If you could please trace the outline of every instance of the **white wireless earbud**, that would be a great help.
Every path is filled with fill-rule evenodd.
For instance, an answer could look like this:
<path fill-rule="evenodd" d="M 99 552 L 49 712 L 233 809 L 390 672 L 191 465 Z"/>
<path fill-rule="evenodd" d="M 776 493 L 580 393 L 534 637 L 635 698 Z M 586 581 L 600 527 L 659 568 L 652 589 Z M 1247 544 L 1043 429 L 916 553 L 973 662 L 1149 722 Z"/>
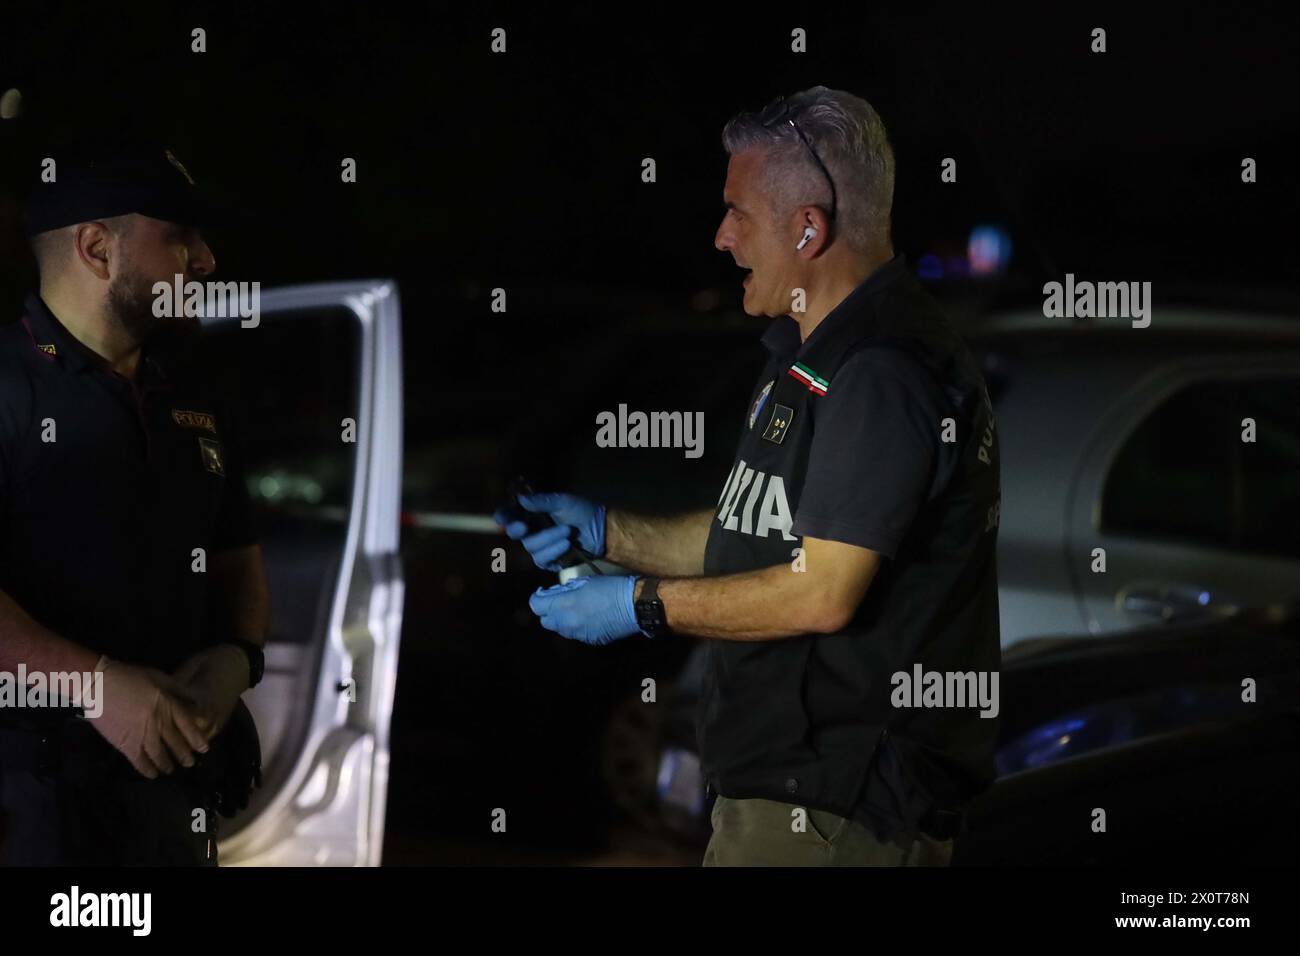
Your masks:
<path fill-rule="evenodd" d="M 810 226 L 805 228 L 802 238 L 795 248 L 800 251 L 817 233 L 817 228 Z"/>

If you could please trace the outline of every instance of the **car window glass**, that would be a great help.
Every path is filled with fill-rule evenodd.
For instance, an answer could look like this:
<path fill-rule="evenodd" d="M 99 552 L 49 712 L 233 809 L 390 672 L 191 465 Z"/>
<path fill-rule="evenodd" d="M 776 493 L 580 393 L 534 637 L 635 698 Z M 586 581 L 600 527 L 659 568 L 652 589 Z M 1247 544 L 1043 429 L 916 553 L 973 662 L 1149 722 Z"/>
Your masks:
<path fill-rule="evenodd" d="M 1255 442 L 1242 444 L 1242 491 L 1240 517 L 1240 546 L 1246 550 L 1300 558 L 1300 379 L 1276 379 L 1245 383 L 1242 388 L 1241 416 L 1253 419 L 1256 427 Z"/>
<path fill-rule="evenodd" d="M 1126 441 L 1107 476 L 1102 500 L 1102 530 L 1163 538 L 1216 547 L 1287 556 L 1300 556 L 1300 379 L 1267 379 L 1251 381 L 1204 383 L 1183 389 L 1149 415 Z M 1247 418 L 1254 421 L 1254 441 L 1245 440 Z"/>
<path fill-rule="evenodd" d="M 317 669 L 347 536 L 355 465 L 366 422 L 359 421 L 358 388 L 360 329 L 356 316 L 344 307 L 264 312 L 257 328 L 244 328 L 234 321 L 204 329 L 199 356 L 200 374 L 228 404 L 239 428 L 247 481 L 271 594 L 271 623 L 265 680 L 248 697 L 262 737 L 266 797 L 274 793 L 277 780 L 292 767 L 310 723 Z M 349 432 L 347 418 L 357 422 Z"/>
<path fill-rule="evenodd" d="M 1233 420 L 1236 397 L 1233 387 L 1217 383 L 1186 387 L 1150 414 L 1127 439 L 1106 477 L 1102 499 L 1101 530 L 1158 537 L 1217 547 L 1233 546 L 1234 463 L 1240 448 L 1240 425 Z"/>

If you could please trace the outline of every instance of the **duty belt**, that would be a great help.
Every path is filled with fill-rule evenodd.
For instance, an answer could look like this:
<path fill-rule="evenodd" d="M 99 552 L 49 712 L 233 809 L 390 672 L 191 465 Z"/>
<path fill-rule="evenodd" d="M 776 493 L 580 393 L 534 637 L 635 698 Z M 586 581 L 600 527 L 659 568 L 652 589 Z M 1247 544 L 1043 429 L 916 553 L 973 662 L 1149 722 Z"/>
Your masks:
<path fill-rule="evenodd" d="M 69 708 L 19 714 L 0 709 L 0 771 L 33 773 L 39 776 L 89 780 L 109 775 L 135 776 L 132 765 L 86 721 L 72 718 L 79 712 Z M 262 784 L 262 762 L 260 742 L 253 717 L 245 704 L 239 700 L 225 728 L 212 741 L 209 752 L 200 756 L 194 767 L 179 769 L 176 779 L 197 789 L 206 806 L 229 819 L 247 807 L 253 790 Z"/>
<path fill-rule="evenodd" d="M 928 835 L 938 840 L 945 840 L 952 839 L 967 832 L 967 820 L 966 813 L 962 810 L 930 810 L 919 821 L 920 828 Z"/>
<path fill-rule="evenodd" d="M 77 771 L 102 772 L 121 768 L 121 761 L 116 752 L 91 726 L 75 718 L 81 715 L 79 710 L 68 708 L 18 713 L 0 709 L 0 770 L 31 773 L 47 777 L 58 776 L 65 768 Z"/>

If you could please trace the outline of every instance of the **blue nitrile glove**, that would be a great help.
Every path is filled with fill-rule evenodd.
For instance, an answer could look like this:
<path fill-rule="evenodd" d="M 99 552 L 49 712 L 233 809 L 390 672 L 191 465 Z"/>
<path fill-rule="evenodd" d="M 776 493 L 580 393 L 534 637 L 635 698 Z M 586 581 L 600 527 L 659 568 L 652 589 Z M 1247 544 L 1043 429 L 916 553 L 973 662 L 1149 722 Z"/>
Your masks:
<path fill-rule="evenodd" d="M 602 557 L 605 551 L 606 507 L 576 496 L 562 493 L 537 493 L 533 495 L 519 495 L 518 502 L 527 511 L 549 514 L 555 522 L 554 526 L 529 535 L 527 526 L 522 520 L 509 521 L 501 508 L 493 513 L 494 520 L 505 528 L 507 535 L 514 540 L 520 540 L 538 567 L 545 570 L 558 572 L 561 568 L 557 561 L 572 546 L 572 532 L 577 530 L 578 546 L 594 558 Z"/>
<path fill-rule="evenodd" d="M 633 598 L 637 575 L 623 576 L 590 576 L 575 578 L 563 584 L 537 589 L 530 598 L 529 607 L 539 616 L 542 626 L 565 637 L 593 645 L 604 645 L 642 632 L 637 623 Z"/>

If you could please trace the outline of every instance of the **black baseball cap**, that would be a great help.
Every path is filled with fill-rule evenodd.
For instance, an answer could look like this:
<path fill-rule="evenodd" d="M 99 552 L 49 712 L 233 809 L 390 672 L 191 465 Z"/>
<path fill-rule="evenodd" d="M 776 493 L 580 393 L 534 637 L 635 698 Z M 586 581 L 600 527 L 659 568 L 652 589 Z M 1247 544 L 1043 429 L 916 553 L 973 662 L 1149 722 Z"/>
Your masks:
<path fill-rule="evenodd" d="M 214 224 L 216 209 L 197 187 L 189 171 L 173 151 L 164 145 L 148 142 L 130 142 L 53 149 L 48 155 L 55 161 L 53 182 L 35 181 L 29 189 L 26 216 L 27 234 L 33 235 L 72 224 L 134 213 L 183 225 L 203 227 Z"/>

